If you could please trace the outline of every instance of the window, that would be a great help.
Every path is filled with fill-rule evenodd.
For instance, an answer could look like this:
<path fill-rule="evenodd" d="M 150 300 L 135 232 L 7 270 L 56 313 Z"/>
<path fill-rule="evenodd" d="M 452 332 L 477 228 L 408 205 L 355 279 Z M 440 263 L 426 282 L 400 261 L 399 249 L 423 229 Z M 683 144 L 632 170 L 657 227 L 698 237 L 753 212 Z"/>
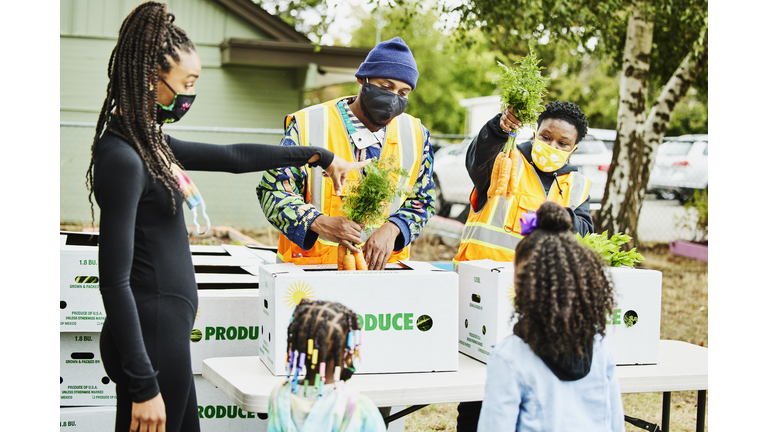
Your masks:
<path fill-rule="evenodd" d="M 679 142 L 669 141 L 664 143 L 659 147 L 658 152 L 659 155 L 672 156 L 680 156 L 687 155 L 690 149 L 693 144 L 692 142 Z"/>
<path fill-rule="evenodd" d="M 578 147 L 574 154 L 598 154 L 606 152 L 605 144 L 601 141 L 595 140 L 583 140 L 579 142 Z"/>

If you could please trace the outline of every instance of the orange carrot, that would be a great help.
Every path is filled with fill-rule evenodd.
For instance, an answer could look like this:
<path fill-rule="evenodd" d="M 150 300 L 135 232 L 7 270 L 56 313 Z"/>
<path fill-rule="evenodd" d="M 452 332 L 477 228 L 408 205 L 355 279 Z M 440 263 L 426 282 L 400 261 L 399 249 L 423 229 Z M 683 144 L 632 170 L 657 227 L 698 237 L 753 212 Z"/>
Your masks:
<path fill-rule="evenodd" d="M 344 270 L 344 258 L 346 254 L 347 249 L 344 245 L 339 244 L 337 248 L 337 269 L 340 270 Z"/>
<path fill-rule="evenodd" d="M 495 194 L 498 187 L 498 179 L 501 166 L 500 159 L 505 157 L 505 154 L 502 152 L 500 152 L 495 159 L 492 173 L 491 182 L 488 190 L 488 194 L 489 198 L 496 196 Z"/>
<path fill-rule="evenodd" d="M 362 251 L 358 251 L 353 254 L 355 260 L 356 266 L 356 270 L 362 270 L 367 271 L 368 269 L 367 264 L 363 255 Z"/>
<path fill-rule="evenodd" d="M 355 260 L 354 256 L 347 251 L 347 255 L 346 253 L 343 260 L 343 270 L 355 270 L 356 268 Z"/>
<path fill-rule="evenodd" d="M 510 158 L 505 156 L 501 159 L 500 164 L 499 175 L 497 181 L 497 187 L 495 192 L 495 196 L 505 196 L 507 192 L 507 188 L 510 180 L 511 172 L 511 168 L 512 162 Z"/>

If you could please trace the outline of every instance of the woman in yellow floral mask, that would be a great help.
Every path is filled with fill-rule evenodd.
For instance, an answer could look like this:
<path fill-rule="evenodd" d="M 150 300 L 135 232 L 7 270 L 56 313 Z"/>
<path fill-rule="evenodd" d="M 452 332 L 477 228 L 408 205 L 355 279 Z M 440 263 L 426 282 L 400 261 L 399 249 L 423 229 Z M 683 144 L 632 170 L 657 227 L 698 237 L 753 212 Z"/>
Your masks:
<path fill-rule="evenodd" d="M 524 214 L 533 214 L 545 201 L 553 201 L 565 208 L 573 220 L 572 231 L 585 235 L 594 231 L 593 222 L 589 212 L 589 180 L 579 173 L 577 168 L 566 162 L 587 132 L 588 124 L 586 117 L 577 105 L 569 102 L 551 101 L 537 119 L 537 134 L 534 140 L 518 144 L 511 156 L 517 158 L 517 172 L 512 174 L 517 180 L 516 194 L 510 196 L 496 196 L 489 198 L 487 192 L 490 185 L 495 158 L 506 144 L 508 136 L 522 126 L 511 107 L 487 121 L 467 150 L 466 167 L 475 187 L 470 196 L 471 209 L 463 232 L 458 253 L 454 259 L 454 269 L 460 261 L 490 259 L 501 262 L 513 262 L 516 245 L 523 237 L 520 221 Z M 457 432 L 476 431 L 482 401 L 461 403 L 458 407 Z M 566 368 L 570 365 L 559 365 Z"/>

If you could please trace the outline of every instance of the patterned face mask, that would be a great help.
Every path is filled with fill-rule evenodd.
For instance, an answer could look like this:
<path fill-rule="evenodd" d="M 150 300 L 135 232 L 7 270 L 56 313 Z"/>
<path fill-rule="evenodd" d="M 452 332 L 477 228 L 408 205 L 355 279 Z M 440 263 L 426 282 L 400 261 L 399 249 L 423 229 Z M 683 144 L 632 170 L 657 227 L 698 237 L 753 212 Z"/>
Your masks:
<path fill-rule="evenodd" d="M 579 146 L 575 146 L 571 152 L 566 152 L 552 147 L 546 143 L 536 138 L 532 150 L 532 158 L 535 165 L 543 172 L 553 172 L 563 167 L 570 156 Z"/>
<path fill-rule="evenodd" d="M 168 85 L 164 79 L 160 78 L 160 79 L 174 94 L 174 98 L 170 105 L 166 107 L 157 101 L 157 123 L 172 123 L 178 121 L 187 113 L 195 98 L 196 94 L 185 94 L 177 93 Z"/>
<path fill-rule="evenodd" d="M 205 203 L 201 194 L 192 181 L 180 167 L 174 163 L 175 164 L 171 164 L 171 169 L 178 180 L 180 188 L 184 198 L 185 202 L 193 214 L 193 221 L 196 227 L 198 235 L 205 234 L 210 228 L 211 224 L 205 209 Z M 200 206 L 207 225 L 206 231 L 200 231 L 200 226 L 197 221 L 197 207 Z"/>

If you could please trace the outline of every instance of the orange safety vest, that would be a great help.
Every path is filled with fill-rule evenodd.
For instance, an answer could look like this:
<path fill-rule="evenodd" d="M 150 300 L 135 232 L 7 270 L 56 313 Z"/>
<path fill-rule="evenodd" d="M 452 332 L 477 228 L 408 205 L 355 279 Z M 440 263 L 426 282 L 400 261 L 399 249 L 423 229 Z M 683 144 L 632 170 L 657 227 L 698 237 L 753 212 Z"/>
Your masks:
<path fill-rule="evenodd" d="M 300 145 L 321 147 L 348 161 L 354 161 L 353 148 L 340 110 L 336 105 L 337 101 L 351 97 L 348 96 L 305 108 L 286 117 L 285 124 L 286 129 L 293 119 L 298 127 Z M 398 184 L 413 187 L 418 177 L 424 140 L 420 120 L 407 114 L 401 114 L 388 124 L 384 143 L 381 153 L 381 159 L 394 156 L 396 164 L 406 170 L 411 176 L 399 176 Z M 279 237 L 277 257 L 281 262 L 293 262 L 300 265 L 323 264 L 337 264 L 337 243 L 319 238 L 310 250 L 305 250 L 291 241 L 281 233 Z M 322 176 L 323 169 L 319 166 L 307 170 L 305 194 L 305 202 L 312 204 L 317 210 L 329 217 L 340 216 L 341 197 L 335 195 L 332 180 Z M 405 247 L 402 251 L 392 253 L 388 262 L 409 259 L 409 247 Z M 393 214 L 399 210 L 406 198 L 402 195 L 389 206 L 388 214 Z M 354 184 L 360 181 L 362 175 L 356 169 L 348 173 L 347 184 Z"/>
<path fill-rule="evenodd" d="M 470 212 L 463 230 L 458 253 L 453 260 L 454 267 L 461 261 L 488 259 L 500 262 L 513 262 L 516 246 L 523 237 L 520 233 L 520 219 L 523 213 L 534 213 L 546 201 L 551 201 L 574 210 L 587 200 L 591 182 L 578 171 L 558 176 L 556 182 L 552 183 L 548 196 L 545 192 L 544 188 L 532 164 L 528 162 L 517 148 L 512 156 L 520 159 L 516 176 L 518 193 L 508 201 L 505 196 L 495 197 L 488 200 L 482 209 L 476 213 L 470 204 Z M 478 192 L 473 189 L 471 202 Z"/>

